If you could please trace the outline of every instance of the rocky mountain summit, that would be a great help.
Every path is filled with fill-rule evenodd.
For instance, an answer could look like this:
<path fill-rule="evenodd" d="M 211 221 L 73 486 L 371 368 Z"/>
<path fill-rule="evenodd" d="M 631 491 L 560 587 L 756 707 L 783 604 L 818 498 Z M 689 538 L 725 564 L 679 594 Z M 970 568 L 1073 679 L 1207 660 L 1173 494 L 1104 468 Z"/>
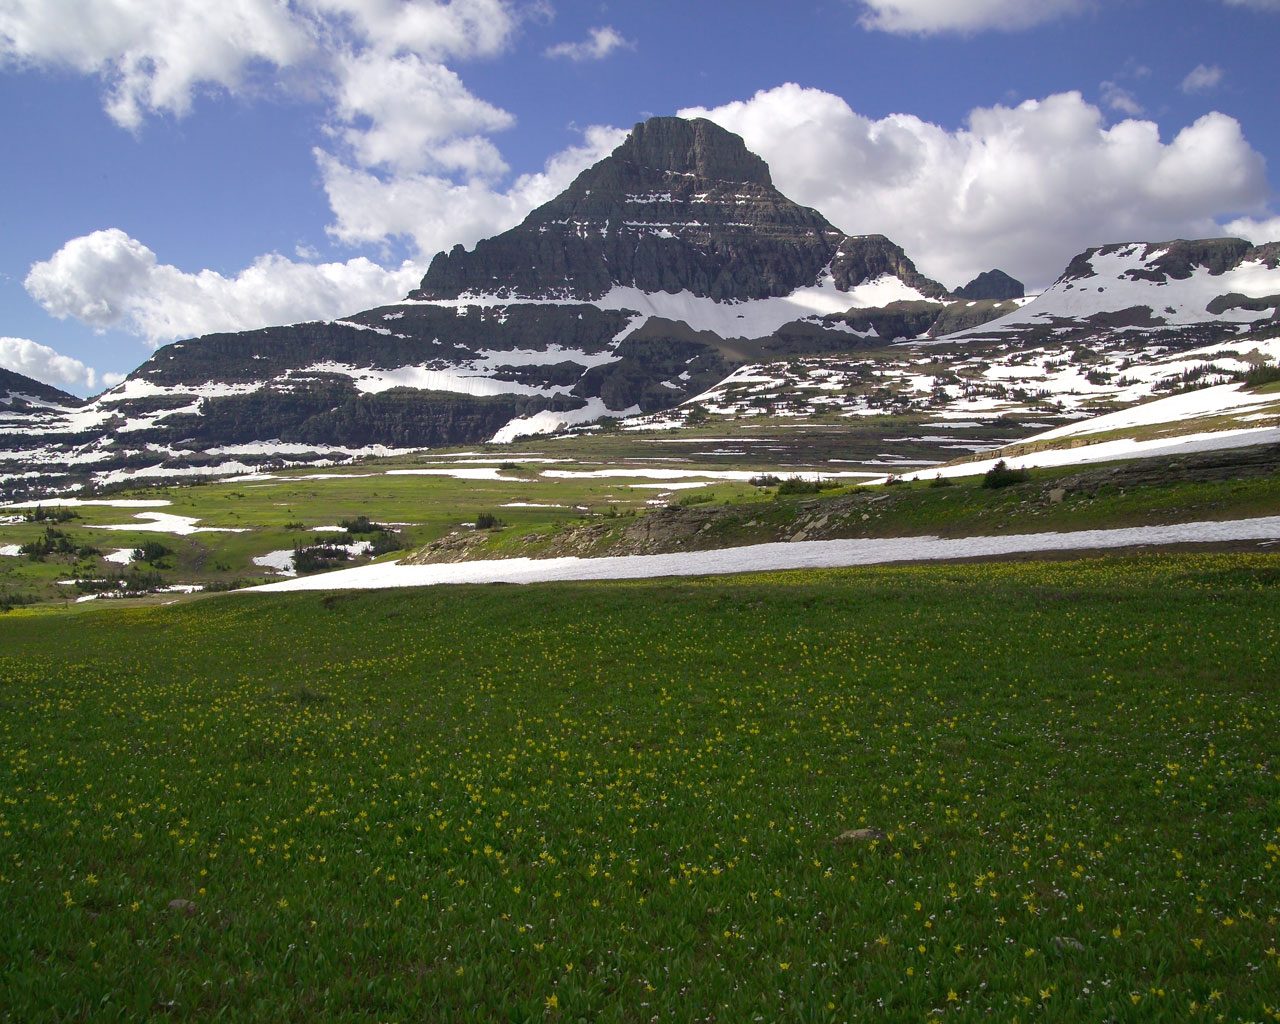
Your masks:
<path fill-rule="evenodd" d="M 1025 294 L 1024 285 L 1001 270 L 994 269 L 980 274 L 964 286 L 955 291 L 955 298 L 967 300 L 988 300 L 1003 301 L 1023 298 Z"/>
<path fill-rule="evenodd" d="M 360 455 L 512 438 L 613 417 L 660 413 L 708 393 L 745 366 L 801 357 L 857 360 L 900 343 L 930 346 L 924 355 L 898 346 L 901 359 L 934 366 L 1024 347 L 1085 344 L 1116 336 L 1135 351 L 1151 339 L 1132 333 L 1159 330 L 1177 346 L 1262 330 L 1276 318 L 1277 247 L 1252 247 L 1238 240 L 1103 247 L 1078 256 L 1051 290 L 1028 304 L 1019 282 L 997 270 L 981 275 L 955 295 L 920 273 L 902 249 L 882 235 L 846 235 L 816 211 L 791 201 L 773 186 L 768 166 L 736 136 L 707 120 L 655 118 L 637 125 L 624 143 L 508 232 L 435 256 L 418 287 L 402 301 L 335 320 L 200 337 L 164 346 L 124 381 L 88 403 L 28 391 L 0 424 L 0 490 L 18 493 L 137 479 L 232 473 L 269 465 L 346 460 Z"/>
<path fill-rule="evenodd" d="M 723 303 L 783 297 L 828 278 L 836 290 L 845 291 L 889 275 L 928 298 L 946 299 L 946 288 L 920 275 L 902 250 L 880 235 L 847 237 L 816 211 L 790 201 L 773 186 L 767 165 L 737 137 L 709 121 L 657 118 L 636 125 L 628 139 L 611 155 L 582 173 L 560 196 L 532 212 L 519 227 L 481 242 L 470 252 L 460 246 L 436 256 L 411 300 L 504 299 L 578 299 L 597 303 L 616 289 L 636 289 L 644 293 L 689 294 Z"/>

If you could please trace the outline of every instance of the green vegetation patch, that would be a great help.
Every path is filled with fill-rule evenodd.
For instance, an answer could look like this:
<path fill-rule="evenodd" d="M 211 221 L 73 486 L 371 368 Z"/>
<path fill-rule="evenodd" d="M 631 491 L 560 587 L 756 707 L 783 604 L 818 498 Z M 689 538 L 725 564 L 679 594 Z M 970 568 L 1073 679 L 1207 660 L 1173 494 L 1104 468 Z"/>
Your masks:
<path fill-rule="evenodd" d="M 1280 1002 L 1280 702 L 1276 698 L 1280 556 L 1211 555 L 811 572 L 690 581 L 471 587 L 331 595 L 233 595 L 170 607 L 87 606 L 59 615 L 16 608 L 0 621 L 0 886 L 8 925 L 0 933 L 0 1002 L 10 1020 L 187 1018 L 416 1021 L 883 1020 L 1229 1021 L 1266 1019 Z"/>

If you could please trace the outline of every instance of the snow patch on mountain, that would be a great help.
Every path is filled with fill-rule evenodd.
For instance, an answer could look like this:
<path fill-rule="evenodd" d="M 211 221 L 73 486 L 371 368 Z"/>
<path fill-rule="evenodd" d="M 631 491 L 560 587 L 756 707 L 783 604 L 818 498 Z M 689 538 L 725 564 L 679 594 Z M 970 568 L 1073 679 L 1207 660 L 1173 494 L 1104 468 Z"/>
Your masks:
<path fill-rule="evenodd" d="M 404 366 L 392 369 L 378 369 L 333 362 L 319 362 L 309 366 L 301 372 L 335 374 L 349 377 L 361 393 L 380 393 L 397 387 L 462 394 L 472 397 L 488 397 L 505 394 L 537 396 L 551 396 L 569 392 L 569 387 L 542 388 L 490 376 L 482 372 L 469 372 L 461 366 L 453 369 L 434 368 L 424 364 Z"/>
<path fill-rule="evenodd" d="M 1141 404 L 1116 412 L 1050 430 L 1028 439 L 1024 444 L 1152 425 L 1184 422 L 1209 416 L 1233 416 L 1243 411 L 1262 406 L 1275 406 L 1275 414 L 1280 416 L 1280 394 L 1246 391 L 1243 384 L 1226 384 L 1196 390 Z"/>
<path fill-rule="evenodd" d="M 928 301 L 924 295 L 892 275 L 883 275 L 847 291 L 839 290 L 827 272 L 815 286 L 797 288 L 787 296 L 732 302 L 723 302 L 684 291 L 676 293 L 642 291 L 636 288 L 616 286 L 594 304 L 603 309 L 635 310 L 647 316 L 683 322 L 696 331 L 710 331 L 724 338 L 759 338 L 772 334 L 785 324 L 808 317 L 842 313 L 851 308 L 879 307 L 895 301 Z"/>
<path fill-rule="evenodd" d="M 588 423 L 604 417 L 623 417 L 637 415 L 641 410 L 637 404 L 623 410 L 611 410 L 600 397 L 591 397 L 583 407 L 566 411 L 556 411 L 546 410 L 529 416 L 515 417 L 496 432 L 490 440 L 491 443 L 509 443 L 520 437 L 554 433 L 573 425 Z"/>

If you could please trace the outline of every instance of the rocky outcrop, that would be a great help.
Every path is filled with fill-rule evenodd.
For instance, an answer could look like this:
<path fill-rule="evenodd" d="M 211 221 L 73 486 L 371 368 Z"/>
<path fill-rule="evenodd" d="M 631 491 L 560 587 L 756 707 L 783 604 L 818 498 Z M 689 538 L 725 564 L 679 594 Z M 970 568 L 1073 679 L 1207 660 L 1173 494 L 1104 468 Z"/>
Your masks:
<path fill-rule="evenodd" d="M 1095 260 L 1099 257 L 1120 257 L 1133 260 L 1135 264 L 1124 274 L 1129 280 L 1162 283 L 1172 280 L 1186 280 L 1199 268 L 1206 269 L 1211 276 L 1219 276 L 1250 260 L 1260 260 L 1272 267 L 1276 266 L 1277 243 L 1256 247 L 1242 238 L 1222 238 L 1191 240 L 1180 239 L 1157 243 L 1116 243 L 1089 249 L 1074 257 L 1058 282 L 1084 281 L 1097 275 Z"/>
<path fill-rule="evenodd" d="M 824 318 L 824 322 L 830 325 L 842 324 L 850 331 L 887 342 L 915 338 L 927 334 L 946 307 L 936 303 L 918 302 L 894 302 L 883 307 L 850 309 L 846 313 Z"/>
<path fill-rule="evenodd" d="M 837 288 L 848 291 L 860 284 L 885 276 L 895 277 L 927 298 L 937 300 L 947 300 L 951 297 L 943 286 L 919 273 L 914 264 L 901 248 L 881 234 L 845 236 L 840 243 L 831 265 L 832 277 Z"/>
<path fill-rule="evenodd" d="M 954 293 L 956 298 L 966 300 L 986 300 L 1005 301 L 1024 297 L 1025 289 L 1022 283 L 999 269 L 993 269 L 980 274 L 967 284 Z"/>

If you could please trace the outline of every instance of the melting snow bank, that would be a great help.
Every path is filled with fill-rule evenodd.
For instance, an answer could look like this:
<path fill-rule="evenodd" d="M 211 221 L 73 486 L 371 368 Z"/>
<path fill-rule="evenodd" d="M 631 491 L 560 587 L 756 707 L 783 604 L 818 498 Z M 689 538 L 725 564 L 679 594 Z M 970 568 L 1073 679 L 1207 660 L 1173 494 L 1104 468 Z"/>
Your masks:
<path fill-rule="evenodd" d="M 1086 444 L 1078 447 L 1046 448 L 1023 455 L 1005 455 L 995 452 L 988 458 L 947 465 L 929 466 L 917 472 L 903 474 L 906 479 L 931 479 L 936 476 L 957 478 L 983 475 L 1001 460 L 1012 469 L 1026 469 L 1069 466 L 1134 459 L 1192 454 L 1198 452 L 1280 443 L 1280 428 L 1266 427 L 1183 434 L 1143 440 L 1123 439 Z M 866 481 L 869 485 L 887 482 L 888 476 Z M 1017 443 L 1027 444 L 1040 440 L 1041 434 Z"/>
<path fill-rule="evenodd" d="M 706 551 L 593 558 L 513 559 L 425 565 L 404 565 L 388 562 L 253 587 L 250 592 L 308 590 L 371 589 L 469 583 L 521 583 L 630 579 L 675 576 L 693 576 L 795 569 L 832 568 L 889 563 L 988 557 L 1035 552 L 1111 549 L 1144 545 L 1280 540 L 1280 515 L 1253 519 L 1083 531 L 944 539 L 932 536 L 773 543 Z"/>
<path fill-rule="evenodd" d="M 167 513 L 147 512 L 135 514 L 134 519 L 147 521 L 109 525 L 86 524 L 86 528 L 118 531 L 149 532 L 162 532 L 183 536 L 204 532 L 246 532 L 248 528 L 212 527 L 195 526 L 200 520 L 196 518 Z"/>

